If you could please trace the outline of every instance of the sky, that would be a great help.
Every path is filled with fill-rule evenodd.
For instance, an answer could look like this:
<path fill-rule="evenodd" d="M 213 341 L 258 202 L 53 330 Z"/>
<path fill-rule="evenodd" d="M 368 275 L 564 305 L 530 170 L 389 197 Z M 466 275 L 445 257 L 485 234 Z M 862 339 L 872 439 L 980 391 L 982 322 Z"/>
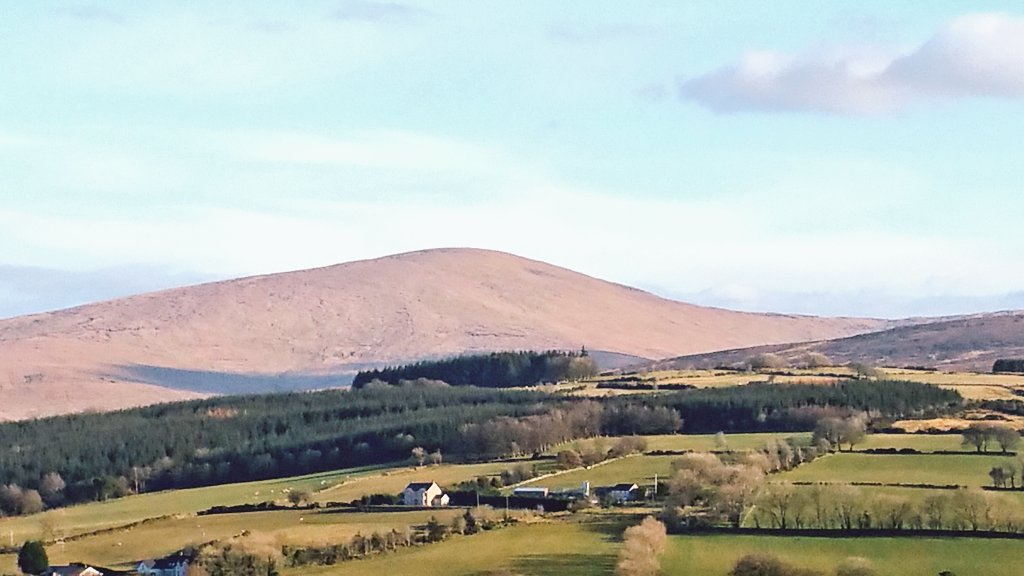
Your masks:
<path fill-rule="evenodd" d="M 63 2 L 0 0 L 0 318 L 197 282 L 300 269 L 429 248 L 457 246 L 502 250 L 691 302 L 745 310 L 828 315 L 903 317 L 1024 308 L 1024 197 L 1024 11 L 1019 2 L 951 1 L 598 2 L 423 2 L 352 0 L 277 2 Z"/>

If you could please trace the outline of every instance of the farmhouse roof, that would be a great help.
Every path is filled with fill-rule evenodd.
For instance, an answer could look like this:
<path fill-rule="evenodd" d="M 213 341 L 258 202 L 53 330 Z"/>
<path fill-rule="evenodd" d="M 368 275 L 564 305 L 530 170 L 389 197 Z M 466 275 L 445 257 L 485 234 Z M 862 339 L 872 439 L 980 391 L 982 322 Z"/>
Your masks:
<path fill-rule="evenodd" d="M 427 490 L 437 484 L 434 482 L 416 482 L 408 484 L 406 490 L 418 491 L 423 490 Z"/>

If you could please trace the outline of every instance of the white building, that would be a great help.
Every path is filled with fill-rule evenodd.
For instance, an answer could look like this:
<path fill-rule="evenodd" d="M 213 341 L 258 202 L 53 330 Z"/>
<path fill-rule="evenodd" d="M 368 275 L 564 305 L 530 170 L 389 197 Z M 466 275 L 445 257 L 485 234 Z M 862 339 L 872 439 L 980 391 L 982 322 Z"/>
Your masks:
<path fill-rule="evenodd" d="M 186 576 L 191 559 L 186 556 L 178 554 L 154 560 L 149 560 L 141 562 L 136 568 L 136 572 L 142 576 Z"/>
<path fill-rule="evenodd" d="M 427 483 L 411 483 L 403 490 L 402 497 L 403 504 L 408 506 L 431 507 L 441 507 L 448 506 L 449 498 L 435 482 Z"/>
<path fill-rule="evenodd" d="M 536 498 L 546 498 L 549 494 L 548 488 L 540 487 L 521 487 L 513 489 L 512 496 Z"/>
<path fill-rule="evenodd" d="M 621 483 L 611 487 L 608 491 L 608 498 L 613 501 L 620 503 L 634 500 L 640 497 L 638 484 L 632 483 Z"/>

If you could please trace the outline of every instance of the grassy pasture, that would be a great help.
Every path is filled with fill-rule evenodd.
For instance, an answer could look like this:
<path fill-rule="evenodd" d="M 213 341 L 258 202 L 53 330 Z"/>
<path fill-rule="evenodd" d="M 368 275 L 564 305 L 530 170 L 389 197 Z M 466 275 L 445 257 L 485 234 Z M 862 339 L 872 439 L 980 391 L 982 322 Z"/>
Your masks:
<path fill-rule="evenodd" d="M 476 464 L 447 464 L 418 468 L 408 467 L 389 470 L 368 475 L 359 476 L 321 491 L 313 495 L 315 502 L 348 502 L 359 498 L 364 495 L 379 493 L 399 494 L 409 482 L 433 481 L 442 486 L 448 486 L 483 475 L 495 475 L 521 464 L 532 465 L 530 461 L 516 462 L 505 461 Z"/>
<path fill-rule="evenodd" d="M 0 519 L 0 534 L 19 542 L 29 539 L 50 539 L 75 535 L 128 524 L 145 519 L 177 514 L 190 514 L 218 505 L 233 505 L 286 499 L 286 489 L 299 489 L 311 492 L 335 485 L 349 478 L 379 474 L 379 468 L 356 468 L 289 478 L 231 484 L 199 488 L 149 493 L 101 502 L 84 504 L 51 510 L 38 514 Z"/>
<path fill-rule="evenodd" d="M 643 436 L 647 443 L 647 451 L 683 451 L 687 450 L 698 451 L 710 451 L 719 449 L 713 434 L 669 434 Z M 809 444 L 811 435 L 807 433 L 747 433 L 743 434 L 725 434 L 727 448 L 733 450 L 746 450 L 763 448 L 770 439 L 783 440 L 792 439 L 801 444 Z M 555 454 L 561 450 L 569 448 L 584 451 L 593 449 L 596 443 L 603 443 L 606 449 L 611 449 L 620 437 L 604 437 L 599 439 L 578 440 L 566 443 L 550 450 L 548 454 Z"/>
<path fill-rule="evenodd" d="M 962 445 L 962 436 L 958 434 L 868 434 L 864 440 L 854 447 L 858 450 L 894 448 L 896 449 L 911 448 L 922 452 L 951 451 L 966 450 Z"/>
<path fill-rule="evenodd" d="M 527 484 L 533 486 L 542 486 L 550 488 L 571 488 L 580 486 L 584 482 L 589 481 L 593 487 L 616 484 L 623 482 L 635 482 L 639 484 L 652 484 L 656 474 L 661 478 L 667 477 L 671 471 L 671 463 L 678 456 L 657 456 L 633 455 L 595 466 L 588 469 L 579 469 L 567 472 L 553 477 L 533 480 Z"/>
<path fill-rule="evenodd" d="M 301 574 L 313 576 L 340 574 L 348 576 L 379 576 L 383 574 L 414 574 L 422 576 L 482 576 L 504 568 L 513 573 L 535 576 L 586 576 L 612 574 L 618 546 L 616 540 L 621 528 L 603 523 L 599 524 L 568 521 L 545 521 L 532 524 L 524 524 L 467 537 L 456 537 L 444 543 L 401 550 L 392 554 L 331 566 L 319 566 L 282 570 L 283 575 Z"/>
<path fill-rule="evenodd" d="M 802 567 L 820 570 L 826 574 L 833 574 L 837 564 L 847 557 L 860 556 L 871 560 L 880 575 L 919 576 L 934 576 L 942 570 L 950 570 L 959 575 L 1012 576 L 1020 574 L 1020 566 L 1016 559 L 1024 552 L 1024 541 L 972 539 L 904 538 L 827 538 L 715 535 L 673 536 L 662 563 L 662 574 L 688 574 L 704 576 L 726 576 L 737 559 L 751 552 L 770 553 Z"/>
<path fill-rule="evenodd" d="M 416 511 L 363 513 L 351 511 L 314 511 L 308 510 L 278 511 L 202 516 L 189 516 L 161 519 L 132 528 L 49 546 L 47 551 L 52 564 L 60 564 L 76 561 L 91 562 L 106 566 L 125 567 L 138 560 L 159 557 L 191 545 L 238 536 L 243 531 L 258 532 L 281 544 L 323 545 L 348 540 L 358 532 L 364 534 L 425 524 L 432 515 L 443 521 L 450 521 L 453 516 L 462 513 L 461 508 L 433 511 Z M 0 559 L 0 573 L 13 573 L 16 569 L 15 555 L 2 555 Z"/>
<path fill-rule="evenodd" d="M 815 461 L 774 477 L 791 481 L 830 482 L 837 483 L 864 482 L 931 484 L 941 485 L 954 484 L 965 486 L 983 486 L 990 483 L 989 470 L 994 466 L 1008 461 L 1008 457 L 999 456 L 943 455 L 877 455 L 853 453 L 841 453 L 824 456 Z"/>

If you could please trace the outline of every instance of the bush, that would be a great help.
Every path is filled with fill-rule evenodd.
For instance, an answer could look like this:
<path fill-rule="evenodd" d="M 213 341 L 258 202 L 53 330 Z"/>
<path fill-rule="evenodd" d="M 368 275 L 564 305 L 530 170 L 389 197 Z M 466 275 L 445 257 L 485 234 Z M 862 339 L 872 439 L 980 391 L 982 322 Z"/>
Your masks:
<path fill-rule="evenodd" d="M 778 355 L 771 353 L 761 353 L 747 359 L 745 363 L 751 370 L 777 369 L 784 368 L 787 366 L 787 361 Z"/>
<path fill-rule="evenodd" d="M 791 565 L 770 554 L 756 553 L 746 555 L 739 559 L 728 575 L 733 576 L 820 576 L 820 572 L 799 568 Z"/>
<path fill-rule="evenodd" d="M 26 541 L 19 551 L 17 562 L 19 569 L 26 574 L 40 574 L 48 569 L 49 563 L 48 557 L 42 542 L 38 541 Z"/>

